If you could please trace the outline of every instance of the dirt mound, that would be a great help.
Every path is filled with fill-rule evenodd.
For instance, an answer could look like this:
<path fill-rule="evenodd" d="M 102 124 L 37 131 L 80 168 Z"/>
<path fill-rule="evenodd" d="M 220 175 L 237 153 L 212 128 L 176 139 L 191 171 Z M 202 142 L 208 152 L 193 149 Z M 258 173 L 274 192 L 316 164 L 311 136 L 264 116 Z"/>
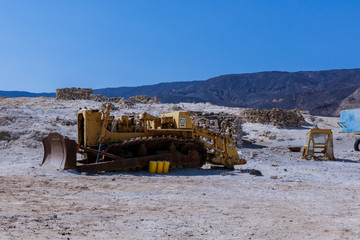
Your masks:
<path fill-rule="evenodd" d="M 221 134 L 226 135 L 231 137 L 236 146 L 241 146 L 243 142 L 242 139 L 243 134 L 242 125 L 242 119 L 238 116 L 229 114 L 221 113 L 223 112 L 217 113 L 210 113 L 194 112 L 190 112 L 192 120 L 194 124 L 201 127 Z"/>
<path fill-rule="evenodd" d="M 242 113 L 244 117 L 248 122 L 255 123 L 270 124 L 281 128 L 288 127 L 300 127 L 300 126 L 305 124 L 305 120 L 303 116 L 301 114 L 299 110 L 284 110 L 276 108 L 269 110 L 251 109 L 247 109 L 242 112 Z"/>

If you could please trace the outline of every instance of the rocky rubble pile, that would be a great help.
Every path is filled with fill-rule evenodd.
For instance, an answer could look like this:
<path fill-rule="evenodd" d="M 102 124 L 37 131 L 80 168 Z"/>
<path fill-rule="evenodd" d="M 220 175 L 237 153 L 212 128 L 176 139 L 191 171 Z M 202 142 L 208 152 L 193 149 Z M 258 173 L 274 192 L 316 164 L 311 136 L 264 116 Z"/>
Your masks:
<path fill-rule="evenodd" d="M 93 90 L 88 88 L 63 88 L 61 89 L 57 89 L 56 92 L 56 99 L 59 100 L 81 100 L 79 99 L 87 100 L 91 100 L 99 102 L 112 102 L 130 106 L 139 103 L 149 104 L 154 103 L 159 103 L 158 97 L 153 97 L 153 98 L 142 95 L 135 96 L 131 97 L 127 100 L 121 97 L 113 97 L 109 98 L 100 94 L 96 95 L 93 94 Z"/>
<path fill-rule="evenodd" d="M 160 103 L 158 97 L 156 96 L 152 98 L 145 95 L 139 95 L 131 97 L 129 99 L 124 101 L 125 104 L 131 104 L 142 103 L 147 104 L 156 103 Z"/>
<path fill-rule="evenodd" d="M 299 110 L 284 110 L 276 108 L 269 110 L 251 109 L 247 109 L 242 112 L 242 114 L 247 121 L 253 123 L 271 124 L 280 128 L 291 127 L 299 127 L 306 123 L 304 118 Z"/>
<path fill-rule="evenodd" d="M 227 114 L 222 112 L 218 113 L 210 113 L 194 112 L 190 112 L 192 120 L 194 124 L 203 128 L 209 130 L 231 137 L 233 141 L 236 146 L 241 146 L 243 142 L 242 140 L 243 134 L 242 125 L 242 121 L 241 117 L 235 115 Z"/>
<path fill-rule="evenodd" d="M 75 119 L 71 120 L 67 119 L 63 119 L 58 116 L 57 116 L 55 120 L 48 122 L 54 126 L 58 125 L 56 124 L 58 123 L 63 126 L 72 126 L 77 125 L 77 120 Z"/>
<path fill-rule="evenodd" d="M 57 89 L 56 92 L 56 99 L 59 100 L 76 100 L 78 99 L 91 100 L 93 96 L 93 90 L 88 88 L 63 88 L 61 89 Z"/>

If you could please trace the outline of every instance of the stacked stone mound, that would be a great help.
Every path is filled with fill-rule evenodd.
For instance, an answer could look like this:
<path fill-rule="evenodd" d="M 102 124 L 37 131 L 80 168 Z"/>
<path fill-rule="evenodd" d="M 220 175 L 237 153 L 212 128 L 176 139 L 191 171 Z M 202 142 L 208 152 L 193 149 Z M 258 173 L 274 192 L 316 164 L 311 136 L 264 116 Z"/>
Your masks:
<path fill-rule="evenodd" d="M 291 127 L 300 127 L 300 126 L 305 124 L 305 120 L 299 110 L 284 110 L 276 108 L 270 110 L 250 109 L 244 110 L 242 113 L 244 117 L 248 122 L 255 123 L 270 124 L 276 126 L 280 128 Z"/>
<path fill-rule="evenodd" d="M 125 100 L 124 98 L 120 97 L 113 97 L 109 98 L 100 94 L 96 95 L 93 94 L 93 90 L 88 88 L 63 88 L 61 89 L 57 89 L 56 92 L 56 99 L 59 100 L 91 100 L 101 102 L 111 102 L 118 103 L 126 105 L 133 105 L 137 103 L 151 104 L 152 103 L 159 103 L 158 97 L 153 97 L 153 98 L 141 95 L 130 97 L 129 99 Z"/>
<path fill-rule="evenodd" d="M 230 136 L 232 140 L 236 146 L 241 146 L 243 143 L 242 139 L 243 135 L 242 125 L 242 121 L 241 117 L 234 115 L 222 113 L 210 113 L 194 112 L 190 112 L 192 120 L 194 124 L 203 128 L 223 135 Z"/>
<path fill-rule="evenodd" d="M 56 99 L 59 100 L 76 100 L 78 99 L 91 100 L 93 96 L 93 90 L 88 88 L 63 88 L 61 89 L 57 89 L 56 92 Z"/>

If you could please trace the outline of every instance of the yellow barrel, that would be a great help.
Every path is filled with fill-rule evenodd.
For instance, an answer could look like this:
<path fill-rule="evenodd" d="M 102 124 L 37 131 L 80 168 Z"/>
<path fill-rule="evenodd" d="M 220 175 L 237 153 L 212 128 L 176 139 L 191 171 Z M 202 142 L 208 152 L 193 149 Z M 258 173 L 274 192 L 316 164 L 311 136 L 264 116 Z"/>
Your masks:
<path fill-rule="evenodd" d="M 155 174 L 157 170 L 157 162 L 155 161 L 150 161 L 149 168 L 149 173 Z"/>
<path fill-rule="evenodd" d="M 163 173 L 168 173 L 169 169 L 170 163 L 169 161 L 164 161 L 163 164 Z"/>
<path fill-rule="evenodd" d="M 163 168 L 164 162 L 162 161 L 158 161 L 157 164 L 157 168 L 156 172 L 159 174 L 163 173 Z"/>

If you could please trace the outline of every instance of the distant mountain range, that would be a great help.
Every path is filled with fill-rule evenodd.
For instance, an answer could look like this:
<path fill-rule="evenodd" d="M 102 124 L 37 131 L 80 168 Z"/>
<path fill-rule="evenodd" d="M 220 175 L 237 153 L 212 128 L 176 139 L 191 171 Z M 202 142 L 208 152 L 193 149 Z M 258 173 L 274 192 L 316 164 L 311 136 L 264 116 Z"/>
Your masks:
<path fill-rule="evenodd" d="M 4 91 L 0 90 L 0 96 L 9 97 L 9 98 L 18 97 L 55 97 L 56 95 L 56 93 L 34 93 L 23 91 Z"/>
<path fill-rule="evenodd" d="M 360 97 L 358 97 L 360 90 L 356 92 L 360 85 L 360 69 L 346 69 L 344 70 L 310 71 L 290 72 L 282 72 L 278 71 L 243 74 L 232 74 L 220 76 L 203 81 L 174 82 L 135 87 L 130 87 L 108 88 L 94 90 L 94 94 L 100 94 L 110 97 L 123 97 L 128 98 L 135 95 L 146 95 L 150 97 L 158 96 L 160 101 L 164 103 L 193 102 L 208 102 L 219 105 L 237 107 L 245 107 L 265 109 L 275 108 L 308 110 L 314 114 L 329 116 L 330 115 L 337 115 L 342 105 L 359 104 Z M 29 97 L 42 96 L 48 96 L 53 97 L 56 93 L 51 93 L 35 94 L 23 92 L 8 92 L 0 91 L 0 95 L 8 97 L 25 96 Z"/>

